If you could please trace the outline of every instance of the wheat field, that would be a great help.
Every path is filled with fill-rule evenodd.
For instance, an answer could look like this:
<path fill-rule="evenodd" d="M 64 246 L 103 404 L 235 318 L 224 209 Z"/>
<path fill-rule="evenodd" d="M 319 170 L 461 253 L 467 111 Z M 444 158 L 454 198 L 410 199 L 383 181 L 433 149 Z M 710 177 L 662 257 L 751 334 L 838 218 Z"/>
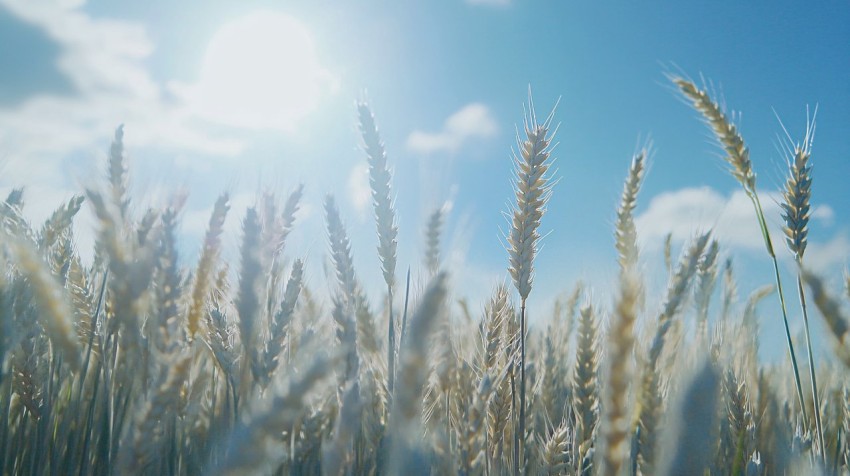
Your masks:
<path fill-rule="evenodd" d="M 184 267 L 177 234 L 185 197 L 178 195 L 163 209 L 140 210 L 131 196 L 122 127 L 117 130 L 108 155 L 107 180 L 71 199 L 38 228 L 26 221 L 23 189 L 14 190 L 0 206 L 0 326 L 0 420 L 0 467 L 3 474 L 325 474 L 452 474 L 687 475 L 850 474 L 850 321 L 846 312 L 850 289 L 831 289 L 806 267 L 805 255 L 812 186 L 810 157 L 814 124 L 789 153 L 781 216 L 765 218 L 748 149 L 736 125 L 704 88 L 682 77 L 670 77 L 674 86 L 707 124 L 721 146 L 731 174 L 752 202 L 765 245 L 764 266 L 773 268 L 776 281 L 738 302 L 732 267 L 721 262 L 722 249 L 710 232 L 698 229 L 678 260 L 666 246 L 669 275 L 663 296 L 648 296 L 633 215 L 647 168 L 647 149 L 622 162 L 626 176 L 612 232 L 620 273 L 613 303 L 591 304 L 592 283 L 577 283 L 546 319 L 529 327 L 526 303 L 534 300 L 534 273 L 547 201 L 556 194 L 552 167 L 555 116 L 539 117 L 529 108 L 514 155 L 514 193 L 505 240 L 508 279 L 486 301 L 462 310 L 451 304 L 464 290 L 443 265 L 442 231 L 448 209 L 435 209 L 421 231 L 426 247 L 416 283 L 397 264 L 398 229 L 390 162 L 369 104 L 357 104 L 357 121 L 369 174 L 384 293 L 367 297 L 354 265 L 352 245 L 333 195 L 322 204 L 328 235 L 312 239 L 326 243 L 333 293 L 327 302 L 306 284 L 304 258 L 288 254 L 287 239 L 295 226 L 304 186 L 285 194 L 268 190 L 248 210 L 231 210 L 227 193 L 216 200 L 197 263 Z M 785 328 L 787 359 L 773 365 L 760 361 L 756 306 L 764 299 L 778 299 L 782 313 L 767 322 Z M 94 260 L 88 265 L 79 257 L 72 220 L 83 207 L 90 207 L 98 221 Z M 222 253 L 225 218 L 236 213 L 241 223 L 239 256 L 227 263 Z M 805 324 L 805 349 L 792 341 L 785 301 L 799 298 Z M 832 349 L 814 353 L 809 335 L 809 320 L 824 319 Z M 798 272 L 781 276 L 776 255 L 791 252 Z M 785 237 L 770 236 L 767 220 L 783 220 Z M 719 293 L 721 306 L 710 305 Z"/>

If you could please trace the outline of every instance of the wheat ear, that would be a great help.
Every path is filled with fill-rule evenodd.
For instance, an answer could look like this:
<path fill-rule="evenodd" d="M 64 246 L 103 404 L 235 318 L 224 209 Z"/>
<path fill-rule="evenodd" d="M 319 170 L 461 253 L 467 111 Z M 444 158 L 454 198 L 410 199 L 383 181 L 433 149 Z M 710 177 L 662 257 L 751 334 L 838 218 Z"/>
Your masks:
<path fill-rule="evenodd" d="M 241 248 L 241 263 L 238 293 L 236 297 L 236 307 L 239 319 L 240 338 L 253 375 L 258 378 L 261 374 L 260 361 L 257 345 L 258 330 L 257 326 L 260 316 L 260 292 L 262 280 L 261 247 L 261 229 L 260 218 L 254 207 L 249 208 L 243 221 L 243 236 Z"/>
<path fill-rule="evenodd" d="M 526 301 L 532 288 L 533 274 L 533 263 L 540 237 L 538 230 L 547 202 L 551 194 L 552 184 L 551 176 L 547 173 L 551 165 L 550 157 L 552 136 L 550 132 L 554 111 L 541 123 L 538 123 L 532 102 L 529 98 L 528 112 L 524 124 L 526 139 L 517 138 L 519 155 L 514 154 L 515 172 L 515 188 L 516 203 L 513 213 L 511 230 L 508 237 L 509 271 L 521 298 L 520 329 L 520 384 L 519 419 L 518 430 L 515 434 L 514 463 L 514 472 L 518 475 L 521 464 L 520 442 L 525 440 L 526 345 Z"/>
<path fill-rule="evenodd" d="M 378 254 L 382 264 L 383 276 L 387 287 L 388 325 L 387 331 L 388 341 L 387 355 L 388 369 L 388 389 L 392 396 L 394 386 L 396 345 L 395 324 L 393 309 L 393 293 L 395 285 L 395 273 L 397 257 L 397 240 L 398 228 L 396 222 L 396 213 L 392 203 L 391 188 L 391 173 L 388 168 L 386 152 L 371 110 L 367 103 L 361 102 L 357 105 L 360 129 L 369 167 L 371 189 L 378 237 L 379 241 Z"/>
<path fill-rule="evenodd" d="M 589 449 L 598 418 L 598 386 L 597 381 L 599 361 L 598 356 L 597 327 L 595 313 L 592 306 L 588 305 L 581 308 L 577 334 L 577 348 L 575 368 L 573 378 L 573 396 L 575 411 L 577 419 L 576 442 L 580 450 L 579 459 L 583 458 L 583 454 Z"/>
<path fill-rule="evenodd" d="M 642 184 L 645 168 L 645 160 L 648 153 L 647 149 L 643 149 L 633 156 L 628 176 L 625 182 L 619 208 L 618 207 L 615 229 L 616 248 L 621 268 L 636 267 L 638 259 L 637 235 L 633 215 L 637 202 L 637 196 Z"/>
<path fill-rule="evenodd" d="M 425 230 L 425 240 L 426 248 L 424 260 L 427 269 L 432 277 L 437 272 L 440 266 L 440 238 L 445 219 L 446 207 L 442 206 L 433 211 L 430 215 Z"/>
<path fill-rule="evenodd" d="M 608 370 L 605 386 L 603 413 L 603 433 L 600 474 L 607 476 L 618 476 L 627 454 L 629 429 L 628 392 L 632 374 L 631 364 L 633 359 L 633 349 L 635 340 L 634 329 L 639 291 L 638 281 L 631 271 L 620 276 L 620 294 L 615 305 L 615 309 L 608 333 Z"/>
<path fill-rule="evenodd" d="M 230 207 L 229 200 L 229 195 L 226 193 L 219 196 L 214 206 L 204 240 L 203 247 L 195 275 L 195 282 L 192 292 L 190 305 L 187 317 L 187 329 L 191 340 L 197 331 L 203 313 L 206 300 L 209 293 L 209 288 L 216 261 L 219 254 L 224 223 Z"/>
<path fill-rule="evenodd" d="M 127 177 L 128 173 L 124 148 L 124 126 L 120 125 L 115 131 L 113 140 L 110 147 L 108 159 L 108 177 L 111 188 L 111 194 L 112 202 L 120 212 L 120 216 L 126 224 L 128 217 L 129 203 Z"/>
<path fill-rule="evenodd" d="M 43 313 L 41 322 L 54 348 L 60 351 L 64 359 L 74 371 L 80 369 L 81 359 L 81 350 L 77 335 L 72 321 L 73 313 L 64 291 L 60 284 L 50 271 L 48 266 L 34 248 L 28 243 L 22 240 L 3 235 L 3 239 L 10 248 L 11 253 L 21 272 L 29 281 L 35 296 L 34 300 Z"/>
<path fill-rule="evenodd" d="M 730 173 L 740 182 L 753 205 L 766 249 L 772 261 L 788 347 L 793 369 L 796 389 L 804 425 L 808 428 L 808 420 L 799 373 L 799 369 L 788 322 L 787 311 L 779 270 L 778 262 L 756 188 L 756 178 L 749 156 L 749 152 L 736 126 L 730 121 L 717 103 L 713 101 L 705 91 L 701 90 L 692 82 L 678 77 L 670 78 L 691 102 L 694 108 L 702 113 L 726 152 L 725 159 L 731 166 Z"/>

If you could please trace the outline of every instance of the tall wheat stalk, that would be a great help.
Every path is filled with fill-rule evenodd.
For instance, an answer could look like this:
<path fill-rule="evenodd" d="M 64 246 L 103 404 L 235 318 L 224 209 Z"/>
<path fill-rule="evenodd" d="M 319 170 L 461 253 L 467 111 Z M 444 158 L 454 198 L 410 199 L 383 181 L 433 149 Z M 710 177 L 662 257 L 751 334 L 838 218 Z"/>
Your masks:
<path fill-rule="evenodd" d="M 730 165 L 730 173 L 741 185 L 754 206 L 759 226 L 767 252 L 772 262 L 782 313 L 787 343 L 794 373 L 795 384 L 804 425 L 808 429 L 808 420 L 799 373 L 799 369 L 788 322 L 787 311 L 779 270 L 778 262 L 756 188 L 756 178 L 749 156 L 749 152 L 735 124 L 730 121 L 717 103 L 712 100 L 706 91 L 700 89 L 691 81 L 678 77 L 670 78 L 691 102 L 693 107 L 702 114 L 726 153 L 725 159 Z"/>
<path fill-rule="evenodd" d="M 797 281 L 797 289 L 803 315 L 815 419 L 817 437 L 822 460 L 826 462 L 826 448 L 823 433 L 819 395 L 816 377 L 810 333 L 807 305 L 803 286 L 802 275 L 799 269 L 803 267 L 803 257 L 807 246 L 808 224 L 810 213 L 811 185 L 812 184 L 810 158 L 810 152 L 814 134 L 814 120 L 808 124 L 803 144 L 795 146 L 789 166 L 789 173 L 783 193 L 782 214 L 785 223 L 783 229 L 786 239 L 786 244 L 793 255 L 798 266 Z"/>
<path fill-rule="evenodd" d="M 379 239 L 378 252 L 382 265 L 382 271 L 387 289 L 388 323 L 387 335 L 388 339 L 387 359 L 388 365 L 388 388 L 391 396 L 393 394 L 395 371 L 396 337 L 395 332 L 395 321 L 393 311 L 393 293 L 395 285 L 395 273 L 397 257 L 397 241 L 398 227 L 396 223 L 396 213 L 392 203 L 391 188 L 391 180 L 392 176 L 387 164 L 386 151 L 369 105 L 363 101 L 357 104 L 360 129 L 369 167 L 371 189 L 378 237 Z"/>
<path fill-rule="evenodd" d="M 523 140 L 517 135 L 518 155 L 514 154 L 515 172 L 515 187 L 516 205 L 513 210 L 512 226 L 508 237 L 509 271 L 521 299 L 520 328 L 519 342 L 520 346 L 520 380 L 519 419 L 518 428 L 514 436 L 514 473 L 519 474 L 521 459 L 520 442 L 525 441 L 526 387 L 526 302 L 532 287 L 533 275 L 533 263 L 540 237 L 538 230 L 553 184 L 547 171 L 551 165 L 550 159 L 552 134 L 550 132 L 554 111 L 541 123 L 539 124 L 529 95 L 528 112 L 525 119 L 524 128 L 527 137 Z"/>

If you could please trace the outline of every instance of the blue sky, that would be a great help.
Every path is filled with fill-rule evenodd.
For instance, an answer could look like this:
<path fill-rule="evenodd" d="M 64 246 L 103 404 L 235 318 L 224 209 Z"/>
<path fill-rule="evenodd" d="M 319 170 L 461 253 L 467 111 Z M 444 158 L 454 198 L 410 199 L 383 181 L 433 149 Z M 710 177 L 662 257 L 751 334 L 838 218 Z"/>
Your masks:
<path fill-rule="evenodd" d="M 388 149 L 400 219 L 400 268 L 420 269 L 423 221 L 431 209 L 450 200 L 446 265 L 455 272 L 456 295 L 470 297 L 474 310 L 496 282 L 506 279 L 507 258 L 501 237 L 511 194 L 511 149 L 530 86 L 540 115 L 558 102 L 557 184 L 541 228 L 545 233 L 531 305 L 532 319 L 547 312 L 554 298 L 581 278 L 593 285 L 595 300 L 607 305 L 616 270 L 612 233 L 613 215 L 631 154 L 650 137 L 654 152 L 637 211 L 649 287 L 659 294 L 664 285 L 659 252 L 663 236 L 672 229 L 676 252 L 698 229 L 715 228 L 725 256 L 734 258 L 742 300 L 750 290 L 771 281 L 770 268 L 747 202 L 725 169 L 719 150 L 695 113 L 681 101 L 664 77 L 669 72 L 710 80 L 730 109 L 742 112 L 740 123 L 774 225 L 780 220 L 773 198 L 786 173 L 778 114 L 794 140 L 803 140 L 807 109 L 817 107 L 817 130 L 813 150 L 815 207 L 806 259 L 836 285 L 850 258 L 850 202 L 846 186 L 850 171 L 850 7 L 845 2 L 815 7 L 798 2 L 622 2 L 606 7 L 596 2 L 546 2 L 515 0 L 444 0 L 425 2 L 148 1 L 0 0 L 0 192 L 27 185 L 28 214 L 36 222 L 65 199 L 103 174 L 106 150 L 114 127 L 124 122 L 138 205 L 165 203 L 176 186 L 191 191 L 183 227 L 189 263 L 216 195 L 226 189 L 235 196 L 228 246 L 236 248 L 239 218 L 264 187 L 286 193 L 300 182 L 306 183 L 306 204 L 290 250 L 311 262 L 313 287 L 326 288 L 321 266 L 326 254 L 321 211 L 322 196 L 331 191 L 342 201 L 360 277 L 377 298 L 381 280 L 354 111 L 355 99 L 369 97 Z M 770 301 L 763 308 L 766 340 L 782 336 Z M 90 238 L 91 217 L 80 217 L 80 239 Z M 786 255 L 786 281 L 794 277 Z M 792 322 L 801 321 L 792 305 Z"/>

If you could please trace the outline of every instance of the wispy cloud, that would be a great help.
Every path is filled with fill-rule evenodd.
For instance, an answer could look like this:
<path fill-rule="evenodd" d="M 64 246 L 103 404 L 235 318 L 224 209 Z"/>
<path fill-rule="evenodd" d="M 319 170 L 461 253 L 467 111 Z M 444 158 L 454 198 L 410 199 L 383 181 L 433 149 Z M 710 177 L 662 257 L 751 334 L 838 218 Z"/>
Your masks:
<path fill-rule="evenodd" d="M 217 155 L 230 155 L 239 152 L 242 146 L 239 140 L 220 134 L 212 134 L 192 121 L 152 77 L 144 64 L 155 47 L 143 27 L 137 23 L 92 17 L 79 8 L 85 2 L 62 0 L 50 1 L 0 0 L 0 5 L 16 17 L 40 29 L 56 43 L 61 52 L 56 67 L 73 86 L 74 94 L 37 93 L 15 106 L 0 109 L 0 149 L 9 159 L 4 170 L 11 181 L 35 175 L 29 171 L 34 163 L 43 166 L 37 176 L 44 181 L 61 182 L 62 176 L 57 165 L 62 158 L 75 152 L 98 157 L 117 124 L 128 123 L 128 143 L 133 146 L 154 145 Z"/>
<path fill-rule="evenodd" d="M 427 132 L 416 130 L 409 135 L 407 141 L 408 150 L 424 154 L 439 152 L 455 153 L 465 143 L 470 139 L 491 137 L 496 134 L 498 127 L 488 108 L 483 103 L 472 103 L 465 106 L 447 118 L 440 132 Z"/>
<path fill-rule="evenodd" d="M 705 231 L 711 229 L 716 237 L 726 246 L 748 249 L 761 249 L 764 245 L 751 202 L 743 191 L 736 191 L 727 197 L 711 187 L 687 188 L 660 194 L 652 198 L 647 209 L 635 219 L 640 241 L 646 247 L 658 246 L 667 234 L 671 233 L 674 240 L 681 242 L 691 237 L 699 230 Z M 779 204 L 781 198 L 778 193 L 759 192 L 761 199 L 775 245 L 779 247 L 783 236 L 780 222 L 781 210 Z M 827 205 L 821 205 L 813 210 L 812 219 L 828 224 L 833 220 L 834 211 Z"/>

